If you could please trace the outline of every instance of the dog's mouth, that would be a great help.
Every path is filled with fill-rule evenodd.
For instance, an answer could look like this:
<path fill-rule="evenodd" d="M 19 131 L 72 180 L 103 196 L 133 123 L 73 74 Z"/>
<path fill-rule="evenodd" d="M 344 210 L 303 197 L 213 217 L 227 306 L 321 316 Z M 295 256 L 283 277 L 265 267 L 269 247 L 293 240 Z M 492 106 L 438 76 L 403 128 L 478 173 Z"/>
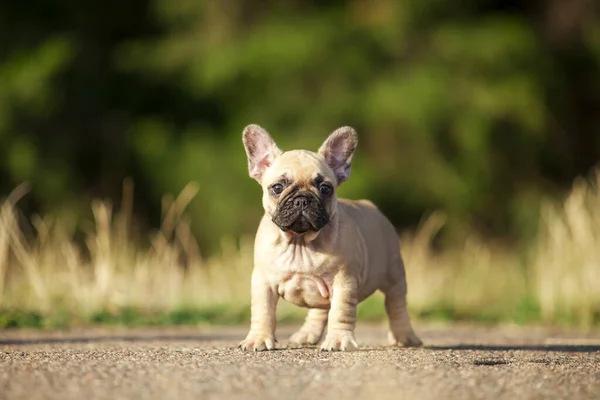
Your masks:
<path fill-rule="evenodd" d="M 298 234 L 305 233 L 311 231 L 315 232 L 320 230 L 310 222 L 309 219 L 302 215 L 300 215 L 293 223 L 287 226 L 279 226 L 282 230 L 287 231 L 291 231 Z"/>
<path fill-rule="evenodd" d="M 325 226 L 329 221 L 329 216 L 321 199 L 315 196 L 311 193 L 299 193 L 282 201 L 278 207 L 276 212 L 272 219 L 275 224 L 282 230 L 286 232 L 293 232 L 299 234 L 310 232 L 317 232 Z"/>

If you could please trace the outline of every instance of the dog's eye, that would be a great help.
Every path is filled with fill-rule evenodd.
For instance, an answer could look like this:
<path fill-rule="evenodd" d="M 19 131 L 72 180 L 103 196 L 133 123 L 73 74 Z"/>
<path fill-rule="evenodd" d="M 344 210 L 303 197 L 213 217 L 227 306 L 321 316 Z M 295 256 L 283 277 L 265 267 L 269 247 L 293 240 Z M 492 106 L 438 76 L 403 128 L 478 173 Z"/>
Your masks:
<path fill-rule="evenodd" d="M 282 184 L 278 183 L 277 183 L 273 185 L 272 184 L 271 190 L 273 194 L 277 195 L 281 194 L 284 188 Z"/>
<path fill-rule="evenodd" d="M 323 184 L 321 185 L 320 185 L 319 189 L 321 193 L 322 194 L 326 196 L 331 195 L 333 191 L 333 189 L 331 185 L 329 184 Z"/>

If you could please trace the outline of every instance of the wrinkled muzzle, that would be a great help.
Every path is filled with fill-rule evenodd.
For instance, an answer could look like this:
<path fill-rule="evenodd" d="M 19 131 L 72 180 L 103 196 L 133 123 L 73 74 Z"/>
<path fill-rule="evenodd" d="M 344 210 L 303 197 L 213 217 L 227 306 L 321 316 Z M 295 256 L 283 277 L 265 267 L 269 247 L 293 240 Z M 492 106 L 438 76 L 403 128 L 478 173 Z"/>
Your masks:
<path fill-rule="evenodd" d="M 318 231 L 328 223 L 330 217 L 327 212 L 323 201 L 316 195 L 309 191 L 298 191 L 282 199 L 278 205 L 275 214 L 272 219 L 275 224 L 281 229 L 285 231 L 292 231 L 296 233 L 304 233 L 310 231 Z"/>

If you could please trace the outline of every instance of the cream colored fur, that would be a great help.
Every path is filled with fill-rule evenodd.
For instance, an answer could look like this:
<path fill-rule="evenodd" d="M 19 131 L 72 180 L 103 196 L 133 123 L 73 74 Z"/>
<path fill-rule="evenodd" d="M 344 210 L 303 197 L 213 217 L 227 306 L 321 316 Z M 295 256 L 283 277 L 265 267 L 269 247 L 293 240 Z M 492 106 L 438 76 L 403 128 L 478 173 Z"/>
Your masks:
<path fill-rule="evenodd" d="M 258 148 L 267 148 L 267 154 L 256 154 L 253 143 L 246 142 L 257 138 L 247 133 L 248 129 L 263 129 L 251 124 L 244 133 L 244 141 L 248 153 L 251 176 L 254 167 L 255 177 L 264 188 L 263 205 L 265 212 L 255 237 L 254 262 L 251 283 L 251 327 L 246 339 L 239 344 L 243 350 L 270 350 L 276 348 L 276 309 L 279 298 L 309 309 L 304 325 L 289 339 L 292 345 L 314 345 L 320 342 L 326 329 L 327 333 L 321 345 L 322 351 L 353 350 L 358 347 L 354 336 L 357 304 L 378 290 L 384 292 L 386 312 L 389 318 L 390 336 L 393 343 L 408 346 L 420 346 L 421 342 L 412 329 L 406 305 L 406 283 L 404 266 L 401 257 L 397 235 L 391 223 L 369 200 L 354 201 L 337 198 L 337 191 L 324 203 L 331 219 L 319 232 L 298 234 L 281 230 L 272 220 L 279 199 L 269 193 L 269 186 L 284 173 L 295 184 L 302 185 L 305 190 L 317 190 L 309 184 L 319 174 L 332 184 L 348 178 L 343 172 L 349 173 L 351 154 L 345 169 L 334 170 L 326 160 L 324 147 L 317 153 L 304 150 L 280 151 L 270 137 L 264 138 L 269 144 L 258 143 Z"/>

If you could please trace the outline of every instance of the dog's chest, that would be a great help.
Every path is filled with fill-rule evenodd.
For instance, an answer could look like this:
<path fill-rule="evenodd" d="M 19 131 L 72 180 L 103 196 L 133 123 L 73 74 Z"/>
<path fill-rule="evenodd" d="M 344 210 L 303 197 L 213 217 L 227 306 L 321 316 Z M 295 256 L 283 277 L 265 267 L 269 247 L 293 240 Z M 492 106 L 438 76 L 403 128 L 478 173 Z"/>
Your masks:
<path fill-rule="evenodd" d="M 322 277 L 315 275 L 297 273 L 293 273 L 283 278 L 278 285 L 278 294 L 287 301 L 300 307 L 319 308 L 328 308 L 332 294 L 332 287 L 330 282 Z"/>
<path fill-rule="evenodd" d="M 305 249 L 293 248 L 278 255 L 274 261 L 272 272 L 273 283 L 277 285 L 279 295 L 289 302 L 302 307 L 319 308 L 328 308 L 332 294 L 332 284 L 335 273 L 328 258 L 319 253 Z"/>

